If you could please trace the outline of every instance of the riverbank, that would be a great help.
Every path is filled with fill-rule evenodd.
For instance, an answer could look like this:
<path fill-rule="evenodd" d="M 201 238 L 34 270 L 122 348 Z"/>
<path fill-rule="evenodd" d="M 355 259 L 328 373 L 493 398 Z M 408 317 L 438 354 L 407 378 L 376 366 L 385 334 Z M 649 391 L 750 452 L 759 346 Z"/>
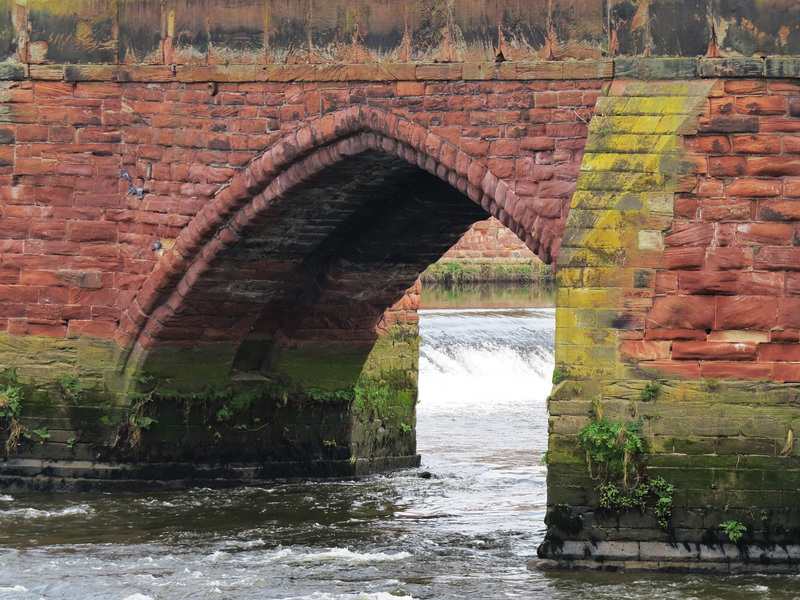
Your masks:
<path fill-rule="evenodd" d="M 421 309 L 472 309 L 495 308 L 501 309 L 518 308 L 553 308 L 555 304 L 555 286 L 524 283 L 477 282 L 456 284 L 423 283 L 419 304 Z"/>
<path fill-rule="evenodd" d="M 507 283 L 549 286 L 555 285 L 555 276 L 551 267 L 543 263 L 537 258 L 449 258 L 445 257 L 429 266 L 419 277 L 424 284 L 450 285 L 472 283 Z"/>

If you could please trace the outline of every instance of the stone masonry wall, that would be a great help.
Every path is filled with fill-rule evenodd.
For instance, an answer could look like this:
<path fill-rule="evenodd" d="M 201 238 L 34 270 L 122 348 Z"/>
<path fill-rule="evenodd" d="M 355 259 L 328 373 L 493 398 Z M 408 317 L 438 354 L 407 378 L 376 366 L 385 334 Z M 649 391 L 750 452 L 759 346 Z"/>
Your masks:
<path fill-rule="evenodd" d="M 15 81 L 3 83 L 7 100 L 3 130 L 3 202 L 0 229 L 4 238 L 0 328 L 11 336 L 42 335 L 57 338 L 83 336 L 113 338 L 121 309 L 128 307 L 153 267 L 195 215 L 259 151 L 271 147 L 306 121 L 356 103 L 378 107 L 405 117 L 464 152 L 481 160 L 535 211 L 518 232 L 546 260 L 555 252 L 581 155 L 586 120 L 599 93 L 598 79 L 549 81 L 499 81 L 455 83 L 391 82 L 379 85 L 364 83 L 196 83 L 162 82 L 118 84 L 87 81 Z M 128 192 L 129 184 L 120 175 L 126 169 L 143 190 L 142 200 Z M 175 79 L 175 75 L 158 71 L 140 77 Z M 436 76 L 436 72 L 419 71 L 420 77 Z M 63 69 L 53 75 L 65 78 Z"/>
<path fill-rule="evenodd" d="M 700 176 L 695 193 L 681 195 L 676 199 L 675 220 L 671 233 L 665 237 L 664 273 L 657 279 L 654 306 L 647 314 L 646 348 L 650 353 L 643 364 L 658 354 L 657 368 L 689 377 L 763 379 L 781 382 L 800 382 L 800 249 L 800 214 L 797 199 L 800 195 L 800 123 L 800 85 L 792 81 L 727 81 L 723 90 L 710 101 L 709 115 L 701 120 L 698 136 L 687 139 L 687 151 L 695 156 Z"/>

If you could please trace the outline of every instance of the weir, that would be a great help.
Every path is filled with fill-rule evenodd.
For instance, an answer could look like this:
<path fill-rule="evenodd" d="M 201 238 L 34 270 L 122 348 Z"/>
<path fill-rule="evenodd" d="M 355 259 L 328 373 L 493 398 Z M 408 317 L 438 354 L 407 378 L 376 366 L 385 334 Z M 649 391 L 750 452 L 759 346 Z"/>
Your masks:
<path fill-rule="evenodd" d="M 0 11 L 0 45 L 10 59 L 0 65 L 0 236 L 0 369 L 7 458 L 0 464 L 0 483 L 9 490 L 232 484 L 279 476 L 353 475 L 416 464 L 414 417 L 417 353 L 417 276 L 477 220 L 493 215 L 557 272 L 556 367 L 549 405 L 548 530 L 539 567 L 795 572 L 800 549 L 800 463 L 794 439 L 800 393 L 800 141 L 800 8 L 785 2 L 670 2 L 533 1 L 502 11 L 490 3 L 357 2 L 312 10 L 244 0 L 231 12 L 223 2 L 29 2 Z"/>

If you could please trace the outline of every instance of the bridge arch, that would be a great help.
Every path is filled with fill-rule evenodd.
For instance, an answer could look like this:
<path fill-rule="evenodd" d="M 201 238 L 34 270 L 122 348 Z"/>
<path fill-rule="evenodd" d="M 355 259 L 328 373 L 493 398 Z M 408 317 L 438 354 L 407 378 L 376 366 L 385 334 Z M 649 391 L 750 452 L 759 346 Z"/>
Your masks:
<path fill-rule="evenodd" d="M 439 190 L 443 196 L 468 196 L 481 211 L 468 210 L 466 220 L 451 219 L 450 234 L 441 238 L 451 245 L 470 223 L 489 213 L 514 232 L 547 263 L 558 253 L 560 238 L 552 221 L 540 214 L 535 203 L 522 201 L 504 180 L 496 175 L 478 158 L 471 156 L 452 143 L 401 116 L 370 106 L 354 105 L 312 120 L 267 149 L 240 172 L 193 219 L 162 258 L 120 320 L 116 339 L 131 350 L 126 369 L 131 373 L 143 369 L 151 350 L 159 344 L 187 347 L 200 342 L 221 341 L 224 336 L 236 346 L 257 323 L 252 313 L 238 320 L 222 318 L 218 329 L 200 317 L 190 318 L 196 311 L 198 288 L 219 259 L 247 237 L 247 232 L 266 220 L 280 219 L 278 213 L 298 186 L 307 186 L 323 173 L 363 159 L 366 154 L 383 156 L 395 170 L 400 163 L 430 175 L 429 187 L 434 177 L 440 181 Z M 375 321 L 367 328 L 373 330 L 384 310 L 401 298 L 418 274 L 417 270 L 410 279 L 407 272 L 381 296 L 382 309 L 373 308 L 367 321 Z M 450 246 L 442 246 L 423 264 L 417 265 L 420 270 Z M 331 280 L 336 279 L 331 266 L 324 277 Z M 251 269 L 249 277 L 259 278 Z"/>

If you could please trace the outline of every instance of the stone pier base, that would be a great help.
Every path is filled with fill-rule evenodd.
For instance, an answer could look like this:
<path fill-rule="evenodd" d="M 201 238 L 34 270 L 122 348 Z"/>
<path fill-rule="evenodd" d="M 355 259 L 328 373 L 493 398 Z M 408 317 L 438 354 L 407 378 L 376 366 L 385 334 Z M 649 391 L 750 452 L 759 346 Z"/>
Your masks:
<path fill-rule="evenodd" d="M 590 542 L 564 541 L 558 558 L 534 558 L 528 562 L 528 570 L 585 570 L 625 572 L 721 573 L 726 574 L 749 573 L 800 574 L 800 545 L 771 545 L 722 543 L 710 545 L 690 543 L 642 542 L 631 541 L 621 542 Z"/>

